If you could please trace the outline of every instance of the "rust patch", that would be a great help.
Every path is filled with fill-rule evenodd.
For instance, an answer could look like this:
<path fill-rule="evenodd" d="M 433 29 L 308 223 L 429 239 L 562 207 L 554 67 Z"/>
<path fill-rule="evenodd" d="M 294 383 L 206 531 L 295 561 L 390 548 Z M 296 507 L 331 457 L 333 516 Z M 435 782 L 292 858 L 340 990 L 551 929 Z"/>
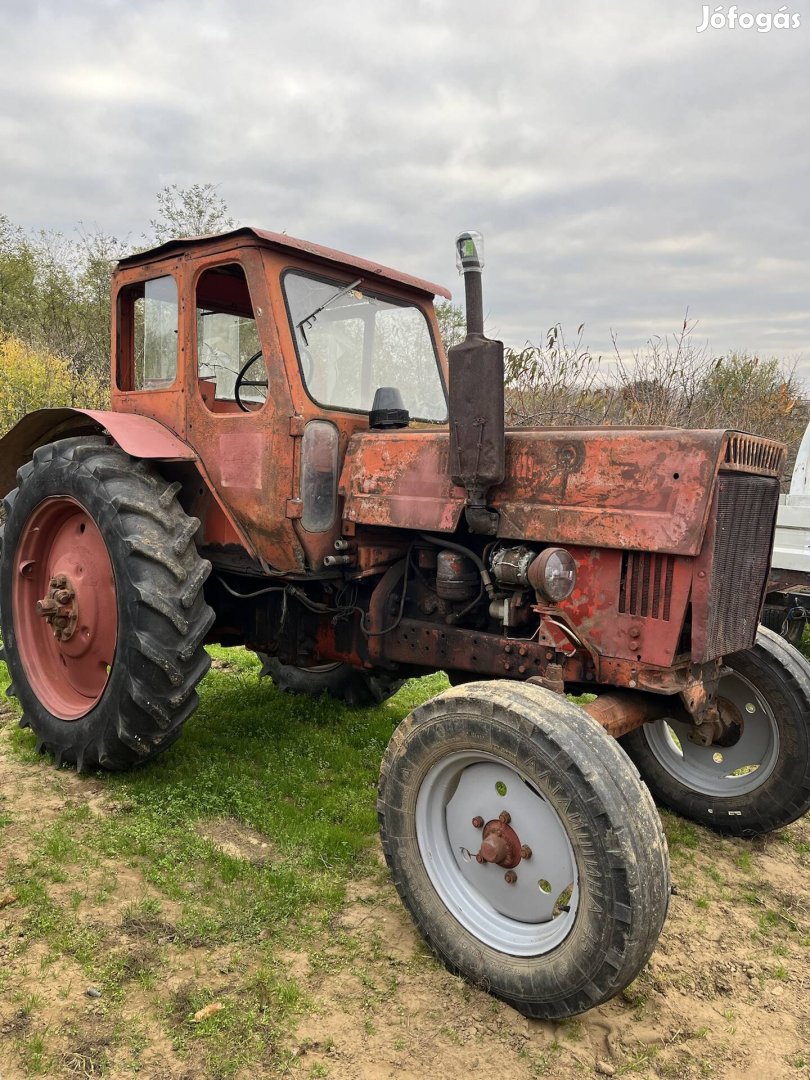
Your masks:
<path fill-rule="evenodd" d="M 506 434 L 506 480 L 490 493 L 490 505 L 502 515 L 499 536 L 504 538 L 695 556 L 700 550 L 716 472 L 724 463 L 727 432 L 616 428 L 556 431 L 512 430 Z M 448 432 L 412 432 L 383 435 L 371 432 L 354 435 L 349 444 L 340 489 L 345 499 L 344 518 L 355 523 L 454 532 L 464 505 L 464 492 L 447 476 Z"/>
<path fill-rule="evenodd" d="M 223 487 L 256 490 L 262 490 L 262 459 L 266 438 L 260 433 L 251 433 L 231 432 L 219 435 L 218 443 L 219 451 L 220 482 Z"/>

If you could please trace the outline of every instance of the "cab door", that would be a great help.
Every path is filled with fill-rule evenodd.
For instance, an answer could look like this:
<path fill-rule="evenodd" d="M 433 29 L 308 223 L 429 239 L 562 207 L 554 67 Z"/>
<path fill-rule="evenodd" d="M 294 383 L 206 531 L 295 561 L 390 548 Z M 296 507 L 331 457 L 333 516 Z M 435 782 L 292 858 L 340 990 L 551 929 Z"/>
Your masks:
<path fill-rule="evenodd" d="M 187 281 L 185 321 L 188 346 L 186 437 L 198 454 L 215 490 L 264 562 L 278 571 L 304 569 L 304 554 L 294 532 L 287 508 L 293 496 L 296 440 L 292 403 L 268 296 L 261 259 L 256 249 L 242 248 L 207 257 L 193 265 Z M 227 528 L 218 529 L 217 509 L 212 507 L 206 518 L 204 542 L 215 557 L 218 543 L 226 547 Z"/>

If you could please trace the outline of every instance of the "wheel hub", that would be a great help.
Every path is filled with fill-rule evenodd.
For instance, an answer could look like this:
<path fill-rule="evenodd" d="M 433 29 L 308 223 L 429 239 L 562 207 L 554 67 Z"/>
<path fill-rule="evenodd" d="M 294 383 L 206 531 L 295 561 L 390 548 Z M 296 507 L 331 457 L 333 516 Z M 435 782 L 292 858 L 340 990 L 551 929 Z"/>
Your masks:
<path fill-rule="evenodd" d="M 564 825 L 550 803 L 509 765 L 486 754 L 470 751 L 450 755 L 433 769 L 421 786 L 417 806 L 417 836 L 430 876 L 451 911 L 483 941 L 514 955 L 534 955 L 556 945 L 568 934 L 576 914 L 579 893 L 576 863 Z"/>
<path fill-rule="evenodd" d="M 58 641 L 67 642 L 75 632 L 79 616 L 78 602 L 75 588 L 67 575 L 61 574 L 51 578 L 48 591 L 44 598 L 36 601 L 36 612 L 51 626 L 54 636 Z"/>
<path fill-rule="evenodd" d="M 754 685 L 737 671 L 729 670 L 720 680 L 717 705 L 723 722 L 722 729 L 712 733 L 712 740 L 707 745 L 692 739 L 693 725 L 678 718 L 660 719 L 644 726 L 642 730 L 650 751 L 667 773 L 690 790 L 712 797 L 738 797 L 751 793 L 765 783 L 777 763 L 779 752 L 779 731 L 770 707 Z"/>
<path fill-rule="evenodd" d="M 522 857 L 521 851 L 522 847 L 519 837 L 509 823 L 512 819 L 508 812 L 504 810 L 499 817 L 486 823 L 483 828 L 482 843 L 476 858 L 477 863 L 494 863 L 506 869 L 511 869 L 518 865 Z"/>
<path fill-rule="evenodd" d="M 108 683 L 118 637 L 118 606 L 115 576 L 106 543 L 92 515 L 71 495 L 51 496 L 35 506 L 21 529 L 14 557 L 16 566 L 12 582 L 12 610 L 19 656 L 32 690 L 44 707 L 58 720 L 73 721 L 85 716 L 100 699 Z"/>

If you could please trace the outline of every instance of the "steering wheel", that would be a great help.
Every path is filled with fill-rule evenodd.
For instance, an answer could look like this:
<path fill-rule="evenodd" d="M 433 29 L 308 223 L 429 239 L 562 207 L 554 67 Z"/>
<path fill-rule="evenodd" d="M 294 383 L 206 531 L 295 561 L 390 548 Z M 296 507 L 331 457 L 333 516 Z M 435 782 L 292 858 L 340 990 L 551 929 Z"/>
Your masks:
<path fill-rule="evenodd" d="M 247 380 L 245 376 L 252 365 L 263 355 L 263 351 L 260 349 L 247 360 L 240 370 L 235 383 L 234 390 L 234 398 L 241 411 L 248 412 L 254 411 L 244 404 L 241 398 L 241 389 L 243 386 L 268 388 L 268 382 L 265 371 L 265 376 L 264 380 Z"/>

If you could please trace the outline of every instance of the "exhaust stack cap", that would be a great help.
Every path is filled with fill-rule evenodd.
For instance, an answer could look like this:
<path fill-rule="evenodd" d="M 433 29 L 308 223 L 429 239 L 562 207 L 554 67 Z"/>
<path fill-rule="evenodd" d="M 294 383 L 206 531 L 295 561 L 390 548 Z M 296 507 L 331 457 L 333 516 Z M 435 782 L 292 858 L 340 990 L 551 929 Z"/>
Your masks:
<path fill-rule="evenodd" d="M 456 239 L 456 265 L 460 275 L 472 272 L 480 274 L 484 265 L 484 247 L 482 233 L 473 230 L 460 233 Z"/>
<path fill-rule="evenodd" d="M 410 421 L 410 416 L 408 411 L 405 407 L 401 393 L 397 387 L 380 387 L 376 390 L 369 418 L 369 428 L 378 430 L 407 428 Z"/>

